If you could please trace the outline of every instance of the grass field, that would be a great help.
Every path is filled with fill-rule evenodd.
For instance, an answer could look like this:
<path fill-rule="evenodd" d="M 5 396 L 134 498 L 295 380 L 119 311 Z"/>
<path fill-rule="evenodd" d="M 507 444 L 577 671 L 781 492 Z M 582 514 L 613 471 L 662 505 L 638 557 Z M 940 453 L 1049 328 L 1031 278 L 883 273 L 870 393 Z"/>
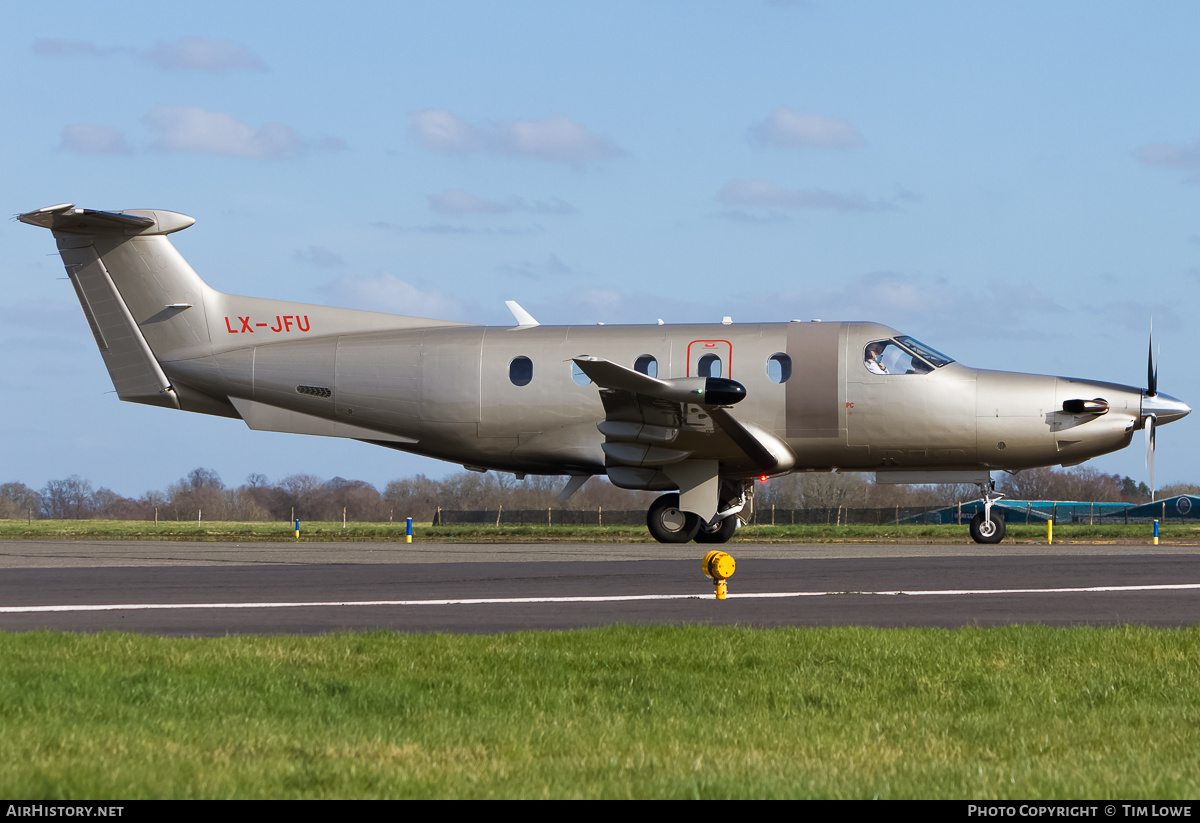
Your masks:
<path fill-rule="evenodd" d="M 260 542 L 296 540 L 292 523 L 254 522 L 129 521 L 77 520 L 0 520 L 0 539 L 102 539 Z M 748 526 L 739 529 L 732 542 L 797 542 L 818 543 L 841 542 L 896 542 L 971 543 L 965 525 L 804 525 Z M 414 524 L 415 540 L 443 542 L 466 540 L 478 542 L 594 542 L 649 543 L 653 540 L 643 526 L 612 526 L 456 525 L 432 527 L 428 524 Z M 301 522 L 301 542 L 405 541 L 405 523 L 329 522 Z M 1054 527 L 1054 542 L 1152 542 L 1152 525 L 1142 524 L 1062 524 Z M 1200 544 L 1200 525 L 1161 524 L 1160 543 Z M 1046 525 L 1009 524 L 1006 542 L 1046 543 Z"/>
<path fill-rule="evenodd" d="M 1093 799 L 1193 798 L 1200 794 L 1200 630 L 1033 628 L 943 630 L 660 628 L 615 627 L 586 631 L 488 636 L 335 635 L 312 638 L 161 639 L 128 635 L 0 634 L 0 796 L 27 799 L 243 798 L 834 798 Z"/>
<path fill-rule="evenodd" d="M 16 799 L 259 798 L 729 798 L 1188 799 L 1200 794 L 1200 629 L 1010 627 L 997 629 L 777 629 L 618 626 L 597 630 L 477 636 L 373 634 L 173 639 L 121 634 L 0 633 L 0 795 Z M 63 539 L 294 540 L 288 524 L 160 524 L 84 521 L 0 521 L 0 538 Z M 961 527 L 789 527 L 740 529 L 737 541 L 970 541 Z M 418 530 L 418 540 L 648 540 L 641 528 L 459 526 Z M 403 525 L 307 523 L 304 540 L 403 540 Z M 1054 530 L 1058 540 L 1149 542 L 1145 526 L 1061 526 Z M 1195 543 L 1194 527 L 1167 526 L 1163 542 Z M 1044 528 L 1010 526 L 1010 539 L 1043 542 Z"/>

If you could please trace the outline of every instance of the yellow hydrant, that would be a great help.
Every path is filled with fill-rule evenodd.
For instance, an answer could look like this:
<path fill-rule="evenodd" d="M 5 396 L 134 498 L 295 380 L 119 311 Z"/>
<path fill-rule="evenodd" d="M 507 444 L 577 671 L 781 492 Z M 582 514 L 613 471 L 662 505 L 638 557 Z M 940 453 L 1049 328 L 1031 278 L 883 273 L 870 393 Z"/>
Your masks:
<path fill-rule="evenodd" d="M 702 564 L 705 574 L 714 581 L 716 599 L 722 600 L 726 599 L 727 591 L 726 580 L 735 572 L 735 561 L 731 556 L 723 552 L 715 550 L 708 552 L 705 556 Z"/>

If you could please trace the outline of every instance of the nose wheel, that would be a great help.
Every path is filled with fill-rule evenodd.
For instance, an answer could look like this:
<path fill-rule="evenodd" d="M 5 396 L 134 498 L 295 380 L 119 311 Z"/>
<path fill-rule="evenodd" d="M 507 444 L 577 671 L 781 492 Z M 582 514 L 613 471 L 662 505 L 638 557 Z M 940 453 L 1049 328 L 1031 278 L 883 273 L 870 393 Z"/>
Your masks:
<path fill-rule="evenodd" d="M 989 480 L 986 484 L 979 484 L 983 497 L 984 509 L 976 514 L 972 519 L 969 528 L 972 539 L 976 542 L 982 544 L 996 544 L 1002 541 L 1006 532 L 1006 525 L 1003 515 L 998 511 L 993 510 L 993 504 L 1005 495 L 995 491 L 993 483 Z"/>
<path fill-rule="evenodd" d="M 1001 542 L 1006 532 L 1006 524 L 1002 515 L 998 512 L 990 512 L 990 517 L 981 511 L 974 516 L 969 526 L 971 537 L 975 542 L 983 544 L 995 544 Z"/>

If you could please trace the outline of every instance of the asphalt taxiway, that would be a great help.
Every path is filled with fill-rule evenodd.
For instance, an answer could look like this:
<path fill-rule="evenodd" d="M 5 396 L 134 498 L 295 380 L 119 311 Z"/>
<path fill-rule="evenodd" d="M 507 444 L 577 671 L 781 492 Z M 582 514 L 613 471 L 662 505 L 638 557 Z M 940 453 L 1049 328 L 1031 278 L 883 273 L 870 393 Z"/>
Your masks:
<path fill-rule="evenodd" d="M 723 547 L 738 563 L 725 601 L 717 601 L 700 565 L 707 546 L 646 544 L 304 543 L 211 543 L 99 541 L 0 541 L 0 630 L 129 631 L 159 635 L 298 634 L 375 630 L 475 633 L 563 629 L 606 625 L 687 623 L 756 626 L 987 626 L 1012 624 L 1184 626 L 1200 623 L 1200 547 L 1133 545 L 973 545 L 866 544 L 774 545 L 732 543 Z"/>

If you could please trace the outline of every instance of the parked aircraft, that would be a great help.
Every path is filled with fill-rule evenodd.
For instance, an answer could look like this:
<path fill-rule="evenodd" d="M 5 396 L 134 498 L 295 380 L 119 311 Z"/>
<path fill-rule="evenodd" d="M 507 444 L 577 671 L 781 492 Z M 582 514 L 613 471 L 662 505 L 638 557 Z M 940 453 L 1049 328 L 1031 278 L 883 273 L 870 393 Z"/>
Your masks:
<path fill-rule="evenodd" d="M 883 483 L 975 483 L 986 504 L 969 527 L 975 541 L 994 544 L 1005 535 L 990 472 L 1073 464 L 1126 447 L 1137 429 L 1145 429 L 1151 467 L 1155 427 L 1189 414 L 1187 404 L 1159 392 L 1152 357 L 1145 389 L 1097 381 L 973 369 L 892 328 L 868 322 L 618 326 L 542 326 L 513 302 L 514 327 L 493 327 L 228 295 L 212 290 L 190 267 L 166 237 L 195 223 L 192 217 L 163 210 L 95 211 L 62 204 L 19 215 L 20 221 L 50 229 L 121 400 L 242 419 L 252 429 L 351 438 L 462 464 L 478 471 L 570 475 L 564 499 L 593 475 L 605 475 L 620 488 L 666 491 L 648 510 L 648 529 L 659 542 L 727 542 L 752 501 L 755 478 L 807 471 L 870 471 Z"/>

